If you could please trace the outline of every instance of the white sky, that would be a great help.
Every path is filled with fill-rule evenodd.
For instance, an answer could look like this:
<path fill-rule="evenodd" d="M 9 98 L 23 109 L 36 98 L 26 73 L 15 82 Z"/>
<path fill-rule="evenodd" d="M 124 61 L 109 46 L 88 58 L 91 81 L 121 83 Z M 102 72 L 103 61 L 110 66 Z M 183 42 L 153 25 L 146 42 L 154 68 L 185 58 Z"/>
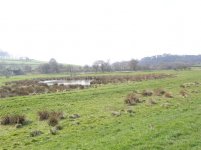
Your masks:
<path fill-rule="evenodd" d="M 100 59 L 106 60 L 110 59 L 112 62 L 120 60 L 128 60 L 132 58 L 138 59 L 147 56 L 166 53 L 177 54 L 201 54 L 201 0 L 0 0 L 0 49 L 11 53 L 18 56 L 27 56 L 31 58 L 42 60 L 48 60 L 53 57 L 57 59 L 57 61 L 62 62 L 76 64 L 90 64 L 94 61 Z"/>

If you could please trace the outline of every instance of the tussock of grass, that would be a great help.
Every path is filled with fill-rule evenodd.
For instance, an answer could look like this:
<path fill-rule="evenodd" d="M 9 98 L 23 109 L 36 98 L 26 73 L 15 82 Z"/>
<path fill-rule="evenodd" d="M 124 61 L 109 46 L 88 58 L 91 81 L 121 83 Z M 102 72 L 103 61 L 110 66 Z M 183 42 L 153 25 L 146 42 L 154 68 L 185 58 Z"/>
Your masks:
<path fill-rule="evenodd" d="M 61 111 L 55 112 L 57 111 L 52 111 L 42 110 L 44 111 L 39 111 L 38 113 L 39 119 L 40 121 L 47 120 L 52 117 L 54 117 L 58 119 L 59 120 L 60 119 L 64 119 L 64 113 Z"/>
<path fill-rule="evenodd" d="M 163 96 L 166 92 L 166 90 L 162 88 L 157 88 L 159 89 L 155 89 L 154 91 L 157 96 Z"/>
<path fill-rule="evenodd" d="M 144 90 L 142 93 L 143 96 L 152 96 L 153 95 L 153 91 L 149 90 Z"/>
<path fill-rule="evenodd" d="M 149 105 L 149 106 L 157 104 L 156 100 L 155 100 L 151 98 L 152 99 L 148 99 L 147 101 L 147 105 Z"/>
<path fill-rule="evenodd" d="M 91 77 L 93 76 L 83 77 L 69 77 L 51 78 L 47 78 L 31 80 L 23 80 L 19 81 L 7 82 L 5 86 L 0 87 L 0 98 L 4 98 L 8 97 L 19 96 L 31 95 L 49 93 L 63 92 L 68 90 L 77 89 L 84 89 L 85 87 L 86 86 L 78 85 L 67 85 L 69 86 L 55 84 L 51 86 L 47 86 L 49 85 L 43 83 L 39 83 L 39 81 L 50 80 L 92 80 L 90 85 L 102 84 L 117 83 L 121 83 L 133 81 L 137 81 L 152 80 L 173 77 L 173 75 L 167 74 L 157 73 L 159 74 L 151 74 L 131 75 L 116 75 L 110 76 L 112 75 L 106 76 L 97 76 Z"/>
<path fill-rule="evenodd" d="M 21 125 L 25 124 L 25 122 L 26 120 L 24 115 L 8 115 L 1 117 L 1 124 L 4 125 L 8 125 L 19 124 L 23 124 Z"/>
<path fill-rule="evenodd" d="M 174 97 L 171 92 L 167 92 L 163 95 L 167 98 L 173 98 Z"/>
<path fill-rule="evenodd" d="M 48 119 L 50 115 L 48 111 L 44 110 L 45 111 L 40 111 L 38 112 L 39 118 L 40 121 L 45 120 L 47 120 Z"/>
<path fill-rule="evenodd" d="M 134 93 L 130 93 L 130 95 L 129 93 L 124 101 L 126 104 L 131 105 L 137 105 L 135 104 L 140 103 L 140 101 L 139 96 Z"/>
<path fill-rule="evenodd" d="M 183 90 L 181 90 L 180 93 L 181 96 L 185 97 L 189 96 L 188 95 L 187 91 Z"/>
<path fill-rule="evenodd" d="M 48 121 L 48 124 L 51 126 L 56 126 L 59 122 L 58 117 L 54 116 L 51 116 Z"/>
<path fill-rule="evenodd" d="M 50 117 L 54 117 L 58 119 L 64 119 L 65 117 L 64 118 L 64 113 L 61 111 L 55 112 L 57 111 L 53 111 L 49 113 L 50 115 Z"/>

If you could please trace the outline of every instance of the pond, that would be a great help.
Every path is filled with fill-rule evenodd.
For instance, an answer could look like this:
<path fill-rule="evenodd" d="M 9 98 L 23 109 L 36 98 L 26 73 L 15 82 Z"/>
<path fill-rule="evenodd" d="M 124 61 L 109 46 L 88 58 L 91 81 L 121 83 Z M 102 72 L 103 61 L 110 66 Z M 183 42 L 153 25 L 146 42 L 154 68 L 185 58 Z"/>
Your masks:
<path fill-rule="evenodd" d="M 61 84 L 66 85 L 78 85 L 89 86 L 92 80 L 47 80 L 45 81 L 41 81 L 38 83 L 44 83 L 48 85 L 49 86 L 56 84 L 61 85 Z"/>

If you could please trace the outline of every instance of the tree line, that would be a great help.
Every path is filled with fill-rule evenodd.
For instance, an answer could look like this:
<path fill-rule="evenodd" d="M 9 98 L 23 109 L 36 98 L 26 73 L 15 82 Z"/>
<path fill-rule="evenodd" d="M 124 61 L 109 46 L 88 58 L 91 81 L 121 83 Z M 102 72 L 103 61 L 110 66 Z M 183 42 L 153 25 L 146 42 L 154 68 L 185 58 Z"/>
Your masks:
<path fill-rule="evenodd" d="M 159 55 L 155 56 L 142 58 L 141 60 L 132 59 L 127 61 L 121 61 L 110 63 L 110 61 L 99 60 L 95 61 L 92 65 L 86 65 L 82 66 L 76 65 L 67 65 L 58 63 L 54 58 L 50 59 L 49 62 L 41 64 L 38 66 L 33 68 L 33 66 L 29 65 L 17 65 L 9 66 L 9 67 L 4 64 L 0 63 L 0 75 L 10 76 L 13 75 L 20 75 L 28 73 L 54 74 L 55 73 L 69 73 L 72 75 L 78 72 L 105 72 L 126 71 L 148 70 L 176 69 L 174 70 L 188 69 L 194 65 L 201 65 L 201 55 L 176 55 L 162 54 L 164 55 Z M 5 53 L 1 53 L 5 55 L 7 54 Z"/>

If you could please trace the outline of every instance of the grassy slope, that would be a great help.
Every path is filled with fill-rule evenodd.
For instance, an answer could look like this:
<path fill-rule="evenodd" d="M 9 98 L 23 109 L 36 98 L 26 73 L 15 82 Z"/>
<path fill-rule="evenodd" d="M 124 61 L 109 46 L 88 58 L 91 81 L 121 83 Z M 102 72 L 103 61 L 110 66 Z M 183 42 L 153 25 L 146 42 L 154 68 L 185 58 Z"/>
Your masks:
<path fill-rule="evenodd" d="M 30 74 L 24 75 L 14 76 L 7 78 L 3 76 L 0 76 L 0 86 L 4 85 L 6 81 L 7 82 L 22 80 L 29 80 L 39 78 L 45 78 L 60 77 L 65 77 L 70 75 L 66 73 L 67 74 Z"/>
<path fill-rule="evenodd" d="M 17 60 L 13 59 L 0 59 L 0 64 L 2 64 L 6 66 L 10 67 L 14 66 L 12 67 L 16 66 L 19 67 L 23 66 L 28 65 L 34 68 L 39 66 L 41 64 L 45 62 L 34 60 L 28 60 L 30 61 L 23 60 L 19 60 L 15 59 Z"/>
<path fill-rule="evenodd" d="M 59 74 L 29 74 L 25 75 L 13 76 L 9 78 L 3 77 L 5 76 L 0 76 L 0 86 L 4 85 L 5 82 L 15 81 L 22 80 L 28 80 L 38 78 L 46 78 L 59 77 L 63 77 L 70 76 L 70 74 L 68 73 L 61 73 Z M 155 73 L 152 71 L 143 72 L 139 71 L 140 72 L 120 72 L 104 73 L 99 73 L 93 74 L 95 73 L 90 73 L 76 74 L 76 76 L 99 76 L 116 75 L 133 75 L 142 74 L 146 74 Z M 166 72 L 164 71 L 160 71 L 160 73 L 167 73 L 167 70 Z M 173 71 L 168 71 L 168 73 L 174 73 L 174 71 L 172 72 Z"/>
<path fill-rule="evenodd" d="M 195 93 L 186 98 L 179 97 L 180 85 L 183 83 L 197 81 L 201 82 L 201 71 L 186 71 L 184 72 L 177 72 L 178 74 L 176 78 L 158 80 L 146 81 L 136 83 L 120 84 L 115 85 L 111 84 L 89 89 L 72 91 L 72 92 L 43 95 L 28 97 L 19 97 L 3 99 L 0 102 L 0 116 L 10 113 L 15 113 L 26 114 L 27 118 L 33 122 L 20 129 L 16 129 L 12 126 L 0 126 L 0 147 L 7 149 L 87 149 L 98 149 L 102 150 L 107 149 L 180 149 L 201 149 L 201 121 L 200 117 L 201 113 L 201 93 Z M 175 98 L 171 99 L 160 97 L 155 97 L 158 103 L 158 104 L 151 106 L 147 106 L 143 103 L 136 106 L 132 107 L 136 112 L 134 116 L 129 116 L 129 114 L 125 113 L 119 117 L 115 117 L 111 116 L 111 111 L 124 109 L 128 107 L 123 102 L 125 96 L 130 92 L 134 90 L 138 90 L 158 88 L 159 87 L 164 87 L 174 93 Z M 65 128 L 54 136 L 49 134 L 49 127 L 46 122 L 39 122 L 37 118 L 37 111 L 42 109 L 55 110 L 63 110 L 67 115 L 77 113 L 82 117 L 76 120 L 80 122 L 79 126 L 72 125 L 72 121 L 68 119 L 63 120 L 59 123 Z M 37 129 L 43 131 L 43 135 L 33 138 L 29 136 L 30 132 Z M 173 104 L 169 109 L 160 106 L 167 102 Z M 201 91 L 201 87 L 193 87 L 188 90 L 191 91 L 195 89 Z"/>

